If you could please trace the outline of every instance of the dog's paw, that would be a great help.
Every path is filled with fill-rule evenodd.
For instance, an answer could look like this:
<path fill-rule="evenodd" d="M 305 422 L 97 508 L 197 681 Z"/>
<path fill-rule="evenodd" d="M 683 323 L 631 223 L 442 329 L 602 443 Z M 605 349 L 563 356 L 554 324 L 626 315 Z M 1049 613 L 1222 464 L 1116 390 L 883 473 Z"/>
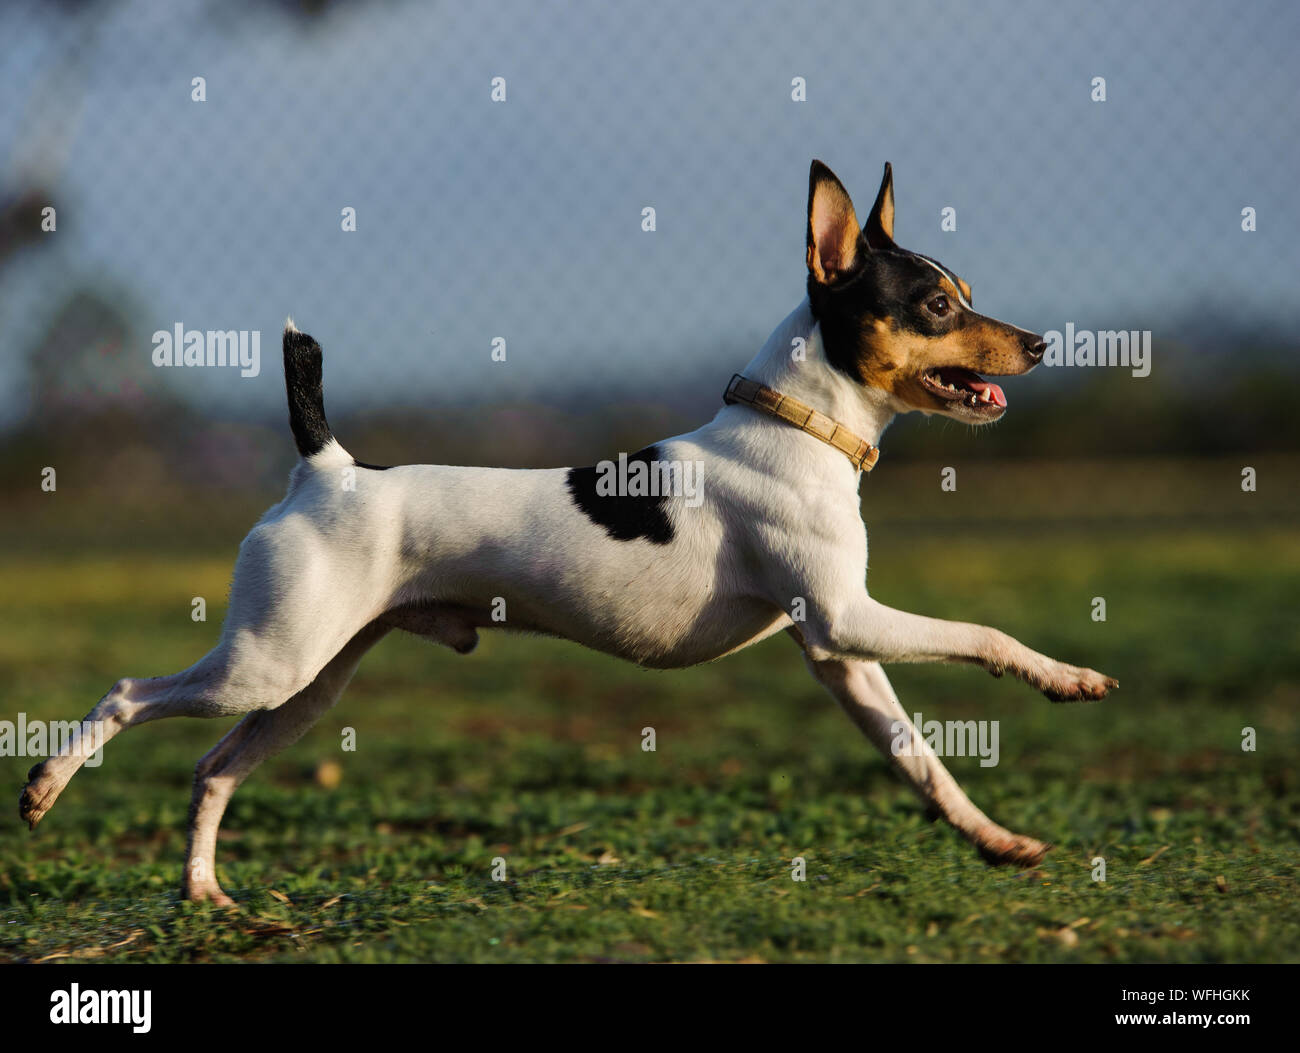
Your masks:
<path fill-rule="evenodd" d="M 215 883 L 211 883 L 182 889 L 182 898 L 196 904 L 206 903 L 218 908 L 238 910 L 238 904 Z"/>
<path fill-rule="evenodd" d="M 1002 831 L 977 845 L 977 850 L 985 862 L 991 866 L 1013 865 L 1018 869 L 1029 869 L 1038 865 L 1053 846 L 1030 837 L 1012 834 L 1006 831 Z"/>
<path fill-rule="evenodd" d="M 33 830 L 49 810 L 57 796 L 58 788 L 54 780 L 46 775 L 46 764 L 43 762 L 32 767 L 28 773 L 28 781 L 20 797 L 19 804 L 19 816 Z"/>
<path fill-rule="evenodd" d="M 1053 702 L 1095 701 L 1106 697 L 1109 691 L 1119 687 L 1118 681 L 1093 670 L 1058 663 L 1050 675 L 1044 678 L 1041 688 L 1045 696 Z"/>

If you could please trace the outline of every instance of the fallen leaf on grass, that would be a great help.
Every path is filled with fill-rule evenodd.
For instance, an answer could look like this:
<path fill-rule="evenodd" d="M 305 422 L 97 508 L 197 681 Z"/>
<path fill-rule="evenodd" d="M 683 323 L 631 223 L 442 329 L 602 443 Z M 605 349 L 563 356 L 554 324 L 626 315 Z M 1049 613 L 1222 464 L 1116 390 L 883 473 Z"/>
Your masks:
<path fill-rule="evenodd" d="M 108 951 L 122 947 L 131 943 L 144 933 L 143 928 L 132 931 L 127 937 L 115 943 L 100 947 L 91 947 L 78 950 L 64 951 L 58 951 L 34 960 L 34 963 L 41 963 L 69 957 L 88 958 L 100 957 Z"/>
<path fill-rule="evenodd" d="M 1138 865 L 1145 865 L 1152 862 L 1158 858 L 1172 847 L 1171 845 L 1164 845 L 1150 856 L 1140 862 Z"/>
<path fill-rule="evenodd" d="M 318 786 L 328 790 L 336 789 L 340 785 L 343 775 L 343 767 L 335 760 L 325 760 L 318 765 L 314 773 L 314 779 Z"/>
<path fill-rule="evenodd" d="M 264 927 L 240 930 L 246 935 L 262 937 L 276 936 L 294 934 L 295 930 L 291 926 L 277 925 L 262 926 Z"/>
<path fill-rule="evenodd" d="M 579 822 L 563 828 L 555 833 L 541 836 L 539 840 L 544 841 L 561 838 L 581 831 L 586 829 L 590 826 L 590 822 Z"/>
<path fill-rule="evenodd" d="M 1079 942 L 1079 938 L 1072 925 L 1056 929 L 1036 928 L 1036 935 L 1044 939 L 1054 939 L 1067 949 L 1071 949 L 1077 946 Z"/>

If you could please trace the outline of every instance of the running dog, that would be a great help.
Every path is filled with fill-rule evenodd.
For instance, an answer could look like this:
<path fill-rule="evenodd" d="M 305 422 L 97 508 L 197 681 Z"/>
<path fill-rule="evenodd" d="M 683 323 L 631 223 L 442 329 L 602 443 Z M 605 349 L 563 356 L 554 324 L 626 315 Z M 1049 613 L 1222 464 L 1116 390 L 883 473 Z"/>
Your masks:
<path fill-rule="evenodd" d="M 874 600 L 866 591 L 867 539 L 860 506 L 859 480 L 877 464 L 879 438 L 896 415 L 914 410 L 980 426 L 1002 418 L 1008 404 L 1002 388 L 979 375 L 1018 376 L 1038 365 L 1046 346 L 1039 336 L 974 311 L 970 286 L 941 263 L 895 245 L 892 172 L 889 165 L 864 226 L 836 175 L 813 161 L 807 213 L 807 295 L 727 388 L 717 416 L 698 429 L 596 467 L 532 470 L 416 465 L 381 467 L 358 463 L 335 439 L 323 413 L 321 347 L 289 322 L 282 337 L 290 423 L 299 454 L 285 497 L 256 523 L 239 548 L 226 621 L 216 647 L 189 669 L 171 676 L 120 680 L 87 715 L 107 741 L 126 728 L 164 717 L 245 716 L 196 766 L 183 895 L 232 906 L 217 880 L 214 855 L 219 822 L 234 790 L 261 762 L 296 741 L 337 701 L 364 653 L 393 628 L 409 631 L 468 654 L 482 629 L 501 628 L 560 637 L 652 668 L 678 668 L 718 659 L 783 630 L 799 644 L 811 671 L 926 804 L 995 864 L 1036 865 L 1051 846 L 1001 827 L 974 805 L 910 723 L 881 667 L 894 662 L 966 662 L 1018 677 L 1056 701 L 1101 699 L 1118 681 L 1037 653 L 997 629 L 903 613 Z M 32 768 L 20 804 L 20 816 L 35 828 L 84 761 L 85 749 L 69 748 Z M 683 495 L 682 468 L 697 468 L 696 493 Z M 899 726 L 912 748 L 897 750 Z"/>

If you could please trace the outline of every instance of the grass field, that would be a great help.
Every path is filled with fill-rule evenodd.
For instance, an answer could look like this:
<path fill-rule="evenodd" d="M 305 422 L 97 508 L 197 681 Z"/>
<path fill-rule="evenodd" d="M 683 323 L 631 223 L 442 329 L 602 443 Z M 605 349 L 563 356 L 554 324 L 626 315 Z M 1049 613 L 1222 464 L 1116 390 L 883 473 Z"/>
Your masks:
<path fill-rule="evenodd" d="M 489 635 L 469 658 L 396 634 L 370 654 L 343 700 L 299 745 L 262 767 L 232 800 L 217 853 L 220 878 L 242 907 L 238 915 L 177 902 L 192 764 L 234 722 L 165 721 L 128 732 L 109 747 L 102 768 L 82 770 L 35 835 L 18 824 L 15 803 L 31 758 L 0 757 L 0 780 L 13 804 L 0 821 L 0 959 L 32 961 L 1109 961 L 1203 962 L 1300 960 L 1300 539 L 1288 526 L 1014 529 L 990 524 L 962 529 L 960 542 L 896 527 L 872 533 L 872 592 L 887 603 L 924 613 L 996 624 L 1040 650 L 1120 677 L 1122 689 L 1098 706 L 1052 705 L 1025 686 L 963 667 L 891 668 L 904 708 L 931 718 L 999 719 L 1002 763 L 986 770 L 970 757 L 948 762 L 975 802 L 1002 824 L 1057 844 L 1038 871 L 988 870 L 950 829 L 926 822 L 917 803 L 805 671 L 796 649 L 783 635 L 737 658 L 679 673 L 651 673 L 554 641 Z M 79 719 L 118 676 L 174 672 L 208 649 L 219 626 L 235 536 L 225 548 L 190 554 L 12 553 L 2 559 L 4 719 Z M 208 597 L 208 623 L 190 621 L 190 597 Z M 1108 620 L 1091 620 L 1091 597 L 1106 597 Z M 807 881 L 790 879 L 792 857 L 806 857 Z M 1090 860 L 1105 857 L 1107 881 L 1093 882 Z M 1242 752 L 1242 728 L 1256 729 L 1258 750 Z M 644 727 L 657 730 L 657 751 L 641 751 Z M 339 748 L 344 727 L 356 729 L 356 752 Z M 506 881 L 491 880 L 493 858 L 505 857 Z"/>

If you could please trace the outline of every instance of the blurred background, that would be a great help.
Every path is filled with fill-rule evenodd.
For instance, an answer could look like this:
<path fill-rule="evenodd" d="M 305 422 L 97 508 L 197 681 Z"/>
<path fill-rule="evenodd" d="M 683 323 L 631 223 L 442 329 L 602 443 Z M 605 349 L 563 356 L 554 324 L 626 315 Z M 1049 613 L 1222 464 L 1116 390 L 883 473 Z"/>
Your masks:
<path fill-rule="evenodd" d="M 1072 11 L 1055 3 L 886 5 L 305 2 L 65 2 L 5 4 L 0 26 L 0 476 L 6 496 L 5 540 L 22 546 L 71 532 L 93 541 L 237 540 L 292 465 L 277 339 L 288 313 L 325 346 L 327 408 L 338 435 L 360 459 L 535 466 L 589 462 L 695 425 L 715 412 L 722 387 L 801 297 L 807 166 L 814 155 L 830 163 L 866 210 L 886 159 L 895 164 L 900 244 L 939 258 L 974 284 L 978 308 L 1032 329 L 1150 329 L 1154 345 L 1150 377 L 1119 369 L 1045 369 L 1007 386 L 1013 409 L 999 427 L 977 433 L 916 417 L 894 424 L 884 449 L 893 482 L 865 484 L 885 525 L 912 508 L 917 528 L 938 516 L 1291 516 L 1295 511 L 1296 274 L 1300 272 L 1295 185 L 1300 143 L 1289 124 L 1300 82 L 1291 54 L 1300 8 L 1282 3 L 1097 3 Z M 152 333 L 185 329 L 261 331 L 261 371 L 155 368 Z M 1015 459 L 996 509 L 944 500 L 931 465 Z M 1045 461 L 1074 463 L 1079 486 L 1044 486 Z M 1240 499 L 1240 467 L 1267 467 L 1259 493 Z M 44 466 L 57 468 L 58 497 L 39 488 Z M 1242 231 L 1242 209 L 1255 209 L 1255 231 Z M 641 229 L 644 207 L 655 208 L 655 231 Z"/>
<path fill-rule="evenodd" d="M 1118 676 L 1123 688 L 1102 706 L 1052 707 L 1026 687 L 943 666 L 891 667 L 904 707 L 927 718 L 1000 720 L 1003 765 L 948 760 L 976 803 L 1009 827 L 1058 843 L 1045 881 L 984 870 L 952 832 L 931 825 L 812 679 L 784 635 L 719 664 L 659 676 L 553 641 L 489 634 L 469 661 L 395 633 L 368 657 L 342 705 L 239 791 L 224 827 L 218 866 L 236 897 L 288 912 L 264 887 L 362 919 L 336 928 L 172 929 L 166 892 L 177 887 L 191 765 L 233 721 L 163 721 L 113 744 L 104 768 L 81 773 L 36 836 L 0 820 L 0 959 L 103 955 L 185 961 L 277 956 L 633 960 L 693 957 L 1199 961 L 1294 960 L 1300 953 L 1300 528 L 1297 323 L 1300 5 L 1288 2 L 693 3 L 422 3 L 57 0 L 0 4 L 0 680 L 8 689 L 0 720 L 78 718 L 119 677 L 177 672 L 212 646 L 238 541 L 282 491 L 294 458 L 277 340 L 286 314 L 324 345 L 326 408 L 339 438 L 360 460 L 534 466 L 587 464 L 694 427 L 715 413 L 723 387 L 802 297 L 808 165 L 817 156 L 835 170 L 866 213 L 887 160 L 894 164 L 899 244 L 942 260 L 974 285 L 976 308 L 1034 330 L 1151 330 L 1150 376 L 1119 368 L 1043 368 L 1005 383 L 1010 414 L 981 431 L 911 415 L 890 427 L 878 468 L 862 481 L 874 596 L 895 608 L 997 625 L 1042 651 Z M 154 367 L 154 332 L 260 332 L 260 370 Z M 784 861 L 807 853 L 823 894 L 785 896 Z M 498 853 L 542 886 L 498 885 L 482 876 Z M 17 793 L 31 759 L 4 757 L 0 783 Z M 548 890 L 576 888 L 572 914 L 553 914 Z M 1110 886 L 1090 880 L 1096 854 L 1114 862 Z M 659 729 L 658 753 L 639 748 L 645 726 Z M 345 725 L 364 748 L 339 751 Z"/>

